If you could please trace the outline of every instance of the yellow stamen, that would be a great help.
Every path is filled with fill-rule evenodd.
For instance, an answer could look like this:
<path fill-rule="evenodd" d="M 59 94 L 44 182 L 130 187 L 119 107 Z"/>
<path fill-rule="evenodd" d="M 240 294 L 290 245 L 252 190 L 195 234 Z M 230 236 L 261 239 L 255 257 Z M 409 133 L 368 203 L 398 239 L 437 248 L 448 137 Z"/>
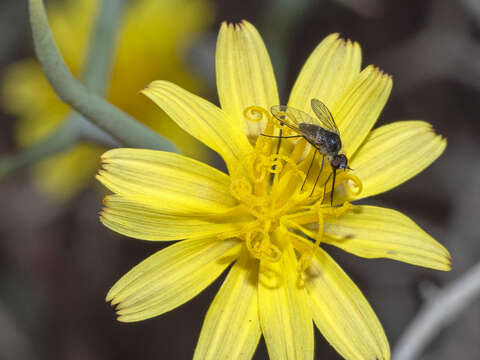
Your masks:
<path fill-rule="evenodd" d="M 323 204 L 323 185 L 332 170 L 326 161 L 319 181 L 320 189 L 312 193 L 313 187 L 320 170 L 320 163 L 315 163 L 306 180 L 308 168 L 316 150 L 309 146 L 305 139 L 285 139 L 280 142 L 282 147 L 278 148 L 279 140 L 271 136 L 281 132 L 285 136 L 286 127 L 281 125 L 267 110 L 257 106 L 250 106 L 243 111 L 248 121 L 265 121 L 266 125 L 263 134 L 256 139 L 254 151 L 243 159 L 236 169 L 231 172 L 231 193 L 237 199 L 248 216 L 252 216 L 252 221 L 245 227 L 228 234 L 244 240 L 246 248 L 251 256 L 267 263 L 279 261 L 284 247 L 279 241 L 289 241 L 299 254 L 298 269 L 300 274 L 304 272 L 310 264 L 317 248 L 322 243 L 324 218 L 328 216 L 339 216 L 351 208 L 349 203 L 334 207 Z M 357 176 L 343 171 L 337 178 L 336 187 L 343 184 L 349 195 L 359 194 L 363 186 Z M 282 237 L 272 235 L 278 229 L 285 233 Z M 310 154 L 304 156 L 308 145 Z M 321 157 L 317 156 L 314 161 L 321 161 Z M 304 182 L 309 185 L 301 189 Z"/>

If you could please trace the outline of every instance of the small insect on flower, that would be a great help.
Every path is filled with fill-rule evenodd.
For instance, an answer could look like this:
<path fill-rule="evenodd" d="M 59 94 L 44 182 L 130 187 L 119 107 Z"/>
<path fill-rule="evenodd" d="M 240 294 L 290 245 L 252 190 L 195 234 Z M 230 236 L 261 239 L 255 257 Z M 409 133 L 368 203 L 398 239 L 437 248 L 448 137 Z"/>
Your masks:
<path fill-rule="evenodd" d="M 301 189 L 302 191 L 313 164 L 317 151 L 321 154 L 322 158 L 319 172 L 312 190 L 312 195 L 322 172 L 325 158 L 326 157 L 332 167 L 332 172 L 327 179 L 324 185 L 324 193 L 331 176 L 333 175 L 332 187 L 330 195 L 331 206 L 333 206 L 333 198 L 336 174 L 337 169 L 350 169 L 347 164 L 349 159 L 343 154 L 339 154 L 342 144 L 338 128 L 327 106 L 317 99 L 311 99 L 311 108 L 317 117 L 316 119 L 303 111 L 284 105 L 279 105 L 271 107 L 271 111 L 275 118 L 280 121 L 281 125 L 285 125 L 299 135 L 289 136 L 277 136 L 280 138 L 304 138 L 312 146 L 317 150 L 312 158 L 303 184 Z"/>

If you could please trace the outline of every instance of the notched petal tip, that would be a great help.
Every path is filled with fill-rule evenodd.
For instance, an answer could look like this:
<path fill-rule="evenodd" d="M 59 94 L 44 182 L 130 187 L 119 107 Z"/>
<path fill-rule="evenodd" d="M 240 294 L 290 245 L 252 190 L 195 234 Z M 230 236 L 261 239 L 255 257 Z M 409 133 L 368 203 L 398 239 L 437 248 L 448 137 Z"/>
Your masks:
<path fill-rule="evenodd" d="M 258 32 L 254 25 L 248 21 L 244 19 L 243 19 L 238 22 L 233 22 L 223 21 L 221 24 L 220 30 L 221 32 L 227 30 L 229 30 L 237 33 L 245 31 L 252 32 Z"/>
<path fill-rule="evenodd" d="M 326 36 L 322 41 L 329 40 L 336 40 L 340 38 L 340 34 L 339 32 L 335 32 L 333 33 L 332 33 Z"/>
<path fill-rule="evenodd" d="M 103 169 L 99 169 L 96 175 L 95 174 L 95 179 L 100 182 L 100 183 L 108 188 L 107 183 L 108 182 L 106 179 L 107 175 L 107 171 Z M 102 165 L 106 164 L 102 162 L 101 165 Z"/>
<path fill-rule="evenodd" d="M 148 97 L 150 92 L 155 90 L 155 88 L 159 88 L 162 87 L 163 83 L 166 83 L 166 81 L 162 80 L 155 80 L 151 82 L 144 88 L 138 92 Z"/>
<path fill-rule="evenodd" d="M 247 21 L 243 19 L 241 21 L 237 22 L 222 21 L 220 28 L 220 31 L 229 29 L 227 30 L 235 30 L 233 31 L 243 30 L 244 28 L 245 27 L 250 26 L 251 28 L 252 24 Z"/>
<path fill-rule="evenodd" d="M 118 290 L 114 292 L 111 290 L 107 293 L 106 300 L 113 308 L 114 308 L 116 313 L 119 314 L 119 312 L 121 309 L 121 304 L 120 299 L 119 299 L 116 297 L 119 291 L 120 290 Z"/>
<path fill-rule="evenodd" d="M 97 172 L 97 174 L 95 174 L 95 178 L 99 181 L 102 182 L 103 172 L 103 170 L 99 169 Z"/>
<path fill-rule="evenodd" d="M 425 122 L 427 125 L 427 129 L 426 131 L 436 136 L 436 140 L 437 139 L 442 143 L 443 147 L 442 153 L 444 151 L 447 144 L 447 138 L 445 137 L 441 134 L 437 132 L 433 125 L 427 122 Z"/>
<path fill-rule="evenodd" d="M 452 268 L 452 260 L 451 255 L 447 248 L 445 248 L 442 244 L 438 243 L 437 244 L 440 249 L 441 253 L 441 254 L 438 258 L 436 263 L 435 266 L 426 266 L 426 267 L 441 271 L 450 271 Z"/>
<path fill-rule="evenodd" d="M 116 149 L 111 149 L 106 151 L 102 154 L 100 158 L 101 160 L 101 164 L 108 163 L 110 159 L 114 158 L 119 153 L 123 151 L 123 148 L 114 148 Z"/>
<path fill-rule="evenodd" d="M 373 75 L 378 76 L 383 79 L 392 79 L 392 75 L 391 75 L 380 68 L 372 64 L 367 65 L 362 72 L 364 72 L 366 76 L 371 76 Z"/>
<path fill-rule="evenodd" d="M 105 225 L 105 220 L 106 222 L 104 210 L 103 210 L 98 213 L 99 219 L 100 222 Z"/>
<path fill-rule="evenodd" d="M 115 287 L 111 287 L 113 288 L 110 288 L 105 297 L 105 300 L 110 306 L 115 307 L 116 303 L 115 304 L 114 299 L 117 293 L 118 293 L 118 289 L 117 291 L 114 291 Z"/>
<path fill-rule="evenodd" d="M 452 260 L 451 255 L 447 249 L 445 249 L 445 258 L 444 267 L 440 267 L 436 270 L 445 271 L 451 271 L 452 269 Z"/>
<path fill-rule="evenodd" d="M 112 298 L 113 300 L 113 294 L 112 296 L 111 291 L 110 291 L 106 294 L 105 298 L 105 302 L 109 303 L 110 306 L 115 306 L 111 304 Z"/>
<path fill-rule="evenodd" d="M 234 24 L 227 21 L 222 21 L 220 27 L 218 37 L 219 38 L 224 34 L 232 29 Z M 217 46 L 218 48 L 218 44 L 217 42 Z"/>

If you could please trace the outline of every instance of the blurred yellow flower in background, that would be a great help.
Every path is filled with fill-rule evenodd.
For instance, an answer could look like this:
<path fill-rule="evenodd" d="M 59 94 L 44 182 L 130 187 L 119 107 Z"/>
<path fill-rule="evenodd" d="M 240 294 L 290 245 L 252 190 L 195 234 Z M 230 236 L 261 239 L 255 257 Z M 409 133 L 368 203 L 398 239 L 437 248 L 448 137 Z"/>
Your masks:
<path fill-rule="evenodd" d="M 197 92 L 203 92 L 202 81 L 186 66 L 182 53 L 200 31 L 204 31 L 213 18 L 212 5 L 205 0 L 139 0 L 131 3 L 127 10 L 123 26 L 118 35 L 118 43 L 107 99 L 137 119 L 174 141 L 186 155 L 205 159 L 207 154 L 203 145 L 189 136 L 164 114 L 159 114 L 157 109 L 143 97 L 138 95 L 138 91 L 155 78 L 169 79 Z M 39 140 L 57 128 L 71 110 L 58 99 L 45 78 L 37 61 L 33 59 L 17 61 L 7 68 L 3 90 L 3 105 L 6 110 L 19 116 L 15 138 L 21 148 Z M 97 145 L 82 143 L 36 164 L 33 169 L 35 182 L 41 190 L 60 200 L 66 200 L 83 188 L 92 178 L 99 164 L 99 156 L 105 149 Z M 59 48 L 74 75 L 80 75 L 87 55 L 91 33 L 99 0 L 68 0 L 61 2 L 52 2 L 49 7 L 49 16 L 52 32 Z"/>

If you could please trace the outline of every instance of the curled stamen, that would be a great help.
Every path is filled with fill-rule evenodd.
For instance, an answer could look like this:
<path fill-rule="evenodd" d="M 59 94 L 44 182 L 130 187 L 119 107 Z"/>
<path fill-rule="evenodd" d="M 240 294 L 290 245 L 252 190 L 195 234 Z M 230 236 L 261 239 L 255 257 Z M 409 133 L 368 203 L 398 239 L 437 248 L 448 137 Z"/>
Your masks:
<path fill-rule="evenodd" d="M 270 262 L 276 262 L 280 261 L 282 253 L 280 249 L 276 246 L 271 243 L 270 243 L 268 248 L 264 253 L 266 256 L 266 260 Z"/>
<path fill-rule="evenodd" d="M 296 168 L 296 164 L 289 156 L 278 154 L 274 154 L 269 157 L 273 160 L 271 161 L 281 161 L 291 166 L 295 166 Z"/>
<path fill-rule="evenodd" d="M 261 253 L 260 250 L 261 246 L 261 242 L 263 238 L 268 237 L 268 234 L 264 233 L 263 230 L 259 230 L 257 229 L 246 233 L 245 238 L 246 246 L 248 250 L 254 257 L 259 258 L 261 257 Z"/>
<path fill-rule="evenodd" d="M 264 108 L 259 106 L 250 106 L 246 108 L 245 108 L 243 112 L 244 117 L 249 121 L 256 122 L 263 121 L 261 120 L 266 120 L 268 121 L 271 117 L 270 112 Z"/>
<path fill-rule="evenodd" d="M 285 202 L 290 196 L 297 191 L 297 185 L 304 180 L 305 174 L 298 168 L 296 163 L 289 157 L 285 155 L 276 155 L 277 161 L 281 162 L 282 165 L 274 168 L 270 171 L 275 174 L 274 181 L 272 186 L 277 188 L 277 192 L 280 196 L 276 199 L 285 198 Z M 289 191 L 285 191 L 285 187 L 288 187 Z M 278 184 L 283 184 L 279 188 Z"/>
<path fill-rule="evenodd" d="M 268 169 L 269 172 L 273 174 L 278 174 L 282 172 L 284 165 L 281 159 L 272 159 L 270 163 L 271 165 Z"/>
<path fill-rule="evenodd" d="M 345 188 L 347 192 L 350 197 L 354 197 L 359 196 L 363 189 L 363 185 L 361 181 L 358 177 L 353 174 L 349 172 L 345 172 L 340 174 L 339 178 L 339 183 L 342 182 L 345 184 Z"/>
<path fill-rule="evenodd" d="M 268 174 L 269 170 L 270 164 L 267 158 L 262 156 L 254 160 L 252 167 L 251 176 L 252 174 L 252 181 L 256 183 L 260 183 L 265 180 Z"/>
<path fill-rule="evenodd" d="M 237 200 L 242 201 L 246 199 L 251 199 L 249 198 L 253 197 L 252 192 L 252 186 L 250 182 L 243 178 L 232 179 L 230 186 L 230 190 L 232 194 Z"/>
<path fill-rule="evenodd" d="M 246 233 L 245 238 L 246 246 L 252 255 L 257 258 L 261 258 L 261 256 L 265 247 L 265 243 L 270 241 L 268 232 L 267 232 L 262 229 L 257 228 L 253 230 Z"/>
<path fill-rule="evenodd" d="M 250 231 L 245 234 L 245 241 L 247 249 L 251 253 L 253 257 L 271 262 L 278 262 L 281 257 L 281 250 L 271 242 L 269 232 L 268 230 L 259 228 L 257 228 L 251 231 Z"/>

